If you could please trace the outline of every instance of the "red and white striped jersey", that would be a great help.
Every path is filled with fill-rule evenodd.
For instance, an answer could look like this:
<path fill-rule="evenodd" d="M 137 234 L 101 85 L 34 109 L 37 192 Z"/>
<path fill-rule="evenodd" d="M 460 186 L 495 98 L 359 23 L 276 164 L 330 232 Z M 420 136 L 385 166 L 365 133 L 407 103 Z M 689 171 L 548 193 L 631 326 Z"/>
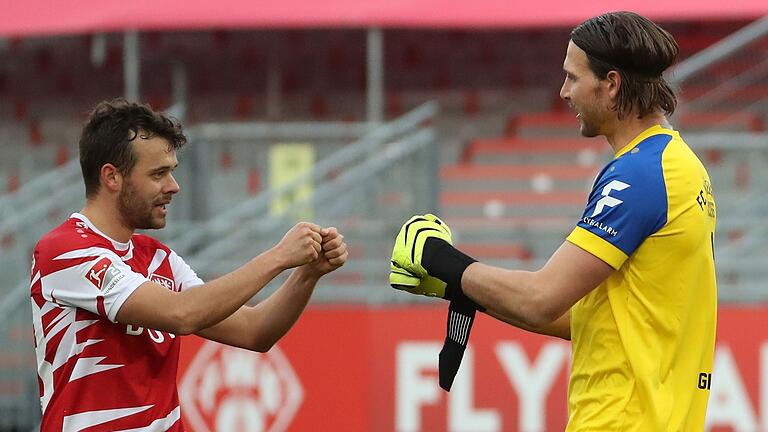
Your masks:
<path fill-rule="evenodd" d="M 34 250 L 31 278 L 31 297 L 42 416 L 41 431 L 183 431 L 176 385 L 179 342 L 175 335 L 116 322 L 116 316 L 122 305 L 135 289 L 146 281 L 153 281 L 177 292 L 202 283 L 193 270 L 171 249 L 149 236 L 135 234 L 128 243 L 117 243 L 98 230 L 85 216 L 75 213 L 64 223 L 44 236 Z"/>

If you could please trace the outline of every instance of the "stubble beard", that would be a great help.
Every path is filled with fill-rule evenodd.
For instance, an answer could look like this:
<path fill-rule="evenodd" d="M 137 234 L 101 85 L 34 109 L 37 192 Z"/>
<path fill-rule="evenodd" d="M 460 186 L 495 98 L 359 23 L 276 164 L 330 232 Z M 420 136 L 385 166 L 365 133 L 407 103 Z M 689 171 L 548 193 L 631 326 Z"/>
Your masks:
<path fill-rule="evenodd" d="M 133 230 L 140 229 L 161 229 L 165 227 L 166 221 L 165 217 L 154 218 L 153 213 L 154 207 L 153 203 L 141 199 L 138 195 L 135 187 L 130 183 L 126 183 L 125 186 L 118 195 L 118 211 L 125 224 Z"/>
<path fill-rule="evenodd" d="M 583 137 L 591 138 L 596 137 L 601 135 L 601 130 L 600 125 L 601 123 L 599 114 L 593 110 L 584 109 L 579 111 L 580 132 Z"/>
<path fill-rule="evenodd" d="M 593 124 L 582 117 L 580 123 L 580 132 L 583 137 L 591 138 L 601 135 L 597 129 Z"/>

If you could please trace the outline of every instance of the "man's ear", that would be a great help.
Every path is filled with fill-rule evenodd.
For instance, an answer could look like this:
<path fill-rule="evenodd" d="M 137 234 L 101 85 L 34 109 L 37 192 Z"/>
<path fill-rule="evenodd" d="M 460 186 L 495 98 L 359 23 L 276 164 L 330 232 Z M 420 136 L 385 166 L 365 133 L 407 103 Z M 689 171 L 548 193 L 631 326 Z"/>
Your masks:
<path fill-rule="evenodd" d="M 100 172 L 100 180 L 103 187 L 108 191 L 112 192 L 116 192 L 120 191 L 122 187 L 123 177 L 119 171 L 113 164 L 107 163 L 102 166 Z"/>
<path fill-rule="evenodd" d="M 605 81 L 607 86 L 606 89 L 610 98 L 615 101 L 618 96 L 619 92 L 622 82 L 622 78 L 620 73 L 615 70 L 610 70 L 606 75 Z"/>

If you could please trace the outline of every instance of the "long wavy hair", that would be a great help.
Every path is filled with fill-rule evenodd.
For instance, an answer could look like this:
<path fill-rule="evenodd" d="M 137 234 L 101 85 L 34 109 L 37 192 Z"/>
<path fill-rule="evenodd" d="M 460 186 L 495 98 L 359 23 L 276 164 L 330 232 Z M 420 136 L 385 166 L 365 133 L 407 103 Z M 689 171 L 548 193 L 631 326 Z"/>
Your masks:
<path fill-rule="evenodd" d="M 661 74 L 674 63 L 679 51 L 679 46 L 671 34 L 646 18 L 631 12 L 611 12 L 592 18 L 575 27 L 571 33 L 571 41 L 587 54 L 590 68 L 598 78 L 604 79 L 610 71 L 615 70 L 621 75 L 621 82 L 617 99 L 614 108 L 621 120 L 636 110 L 639 119 L 659 110 L 670 116 L 677 106 L 677 98 L 674 91 Z"/>

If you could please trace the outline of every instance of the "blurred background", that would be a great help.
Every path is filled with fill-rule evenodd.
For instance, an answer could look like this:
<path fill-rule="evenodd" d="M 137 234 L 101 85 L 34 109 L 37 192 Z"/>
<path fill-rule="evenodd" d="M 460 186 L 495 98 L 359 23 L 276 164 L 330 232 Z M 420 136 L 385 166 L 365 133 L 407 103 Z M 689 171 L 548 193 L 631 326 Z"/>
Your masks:
<path fill-rule="evenodd" d="M 181 152 L 177 178 L 182 188 L 170 207 L 167 228 L 151 233 L 173 247 L 206 281 L 225 273 L 275 244 L 297 219 L 340 228 L 350 248 L 350 262 L 321 281 L 306 315 L 288 337 L 269 354 L 237 354 L 193 340 L 184 347 L 180 380 L 187 427 L 192 430 L 307 430 L 320 424 L 320 430 L 563 430 L 567 344 L 505 328 L 482 316 L 474 364 L 456 393 L 470 398 L 460 400 L 436 391 L 434 345 L 443 342 L 444 305 L 391 290 L 387 281 L 391 243 L 401 223 L 414 213 L 437 212 L 451 225 L 458 247 L 481 261 L 514 269 L 538 269 L 579 220 L 594 176 L 613 155 L 605 140 L 580 138 L 576 117 L 559 98 L 565 50 L 572 26 L 609 8 L 550 0 L 521 6 L 490 0 L 464 4 L 429 1 L 393 3 L 332 1 L 310 5 L 296 0 L 253 5 L 231 0 L 205 6 L 172 1 L 146 7 L 107 1 L 74 5 L 36 0 L 4 8 L 0 25 L 0 432 L 38 429 L 40 414 L 29 301 L 30 255 L 40 236 L 83 207 L 84 191 L 76 152 L 80 128 L 95 103 L 119 96 L 148 103 L 181 119 L 191 143 Z M 718 205 L 716 247 L 721 323 L 708 426 L 712 430 L 768 431 L 768 293 L 763 282 L 767 274 L 768 202 L 763 188 L 768 182 L 768 5 L 740 0 L 724 14 L 723 5 L 705 2 L 657 6 L 631 1 L 625 7 L 652 18 L 673 34 L 681 48 L 680 58 L 667 77 L 679 90 L 680 103 L 671 121 L 709 169 Z M 212 393 L 211 403 L 199 403 L 200 381 L 210 367 L 228 369 L 234 363 L 254 370 L 254 382 L 233 380 Z M 534 374 L 532 387 L 547 390 L 527 403 L 525 386 L 507 373 L 519 364 L 532 370 L 548 358 L 558 359 L 550 380 Z M 354 349 L 361 362 L 345 356 L 323 370 L 324 350 Z M 360 393 L 344 410 L 331 402 L 358 388 Z M 324 331 L 338 339 L 336 347 L 316 342 Z M 286 277 L 279 277 L 254 302 L 275 289 Z M 413 367 L 417 352 L 432 366 Z M 244 355 L 242 363 L 213 360 Z M 317 378 L 332 374 L 334 385 Z M 402 325 L 418 322 L 419 331 Z"/>

